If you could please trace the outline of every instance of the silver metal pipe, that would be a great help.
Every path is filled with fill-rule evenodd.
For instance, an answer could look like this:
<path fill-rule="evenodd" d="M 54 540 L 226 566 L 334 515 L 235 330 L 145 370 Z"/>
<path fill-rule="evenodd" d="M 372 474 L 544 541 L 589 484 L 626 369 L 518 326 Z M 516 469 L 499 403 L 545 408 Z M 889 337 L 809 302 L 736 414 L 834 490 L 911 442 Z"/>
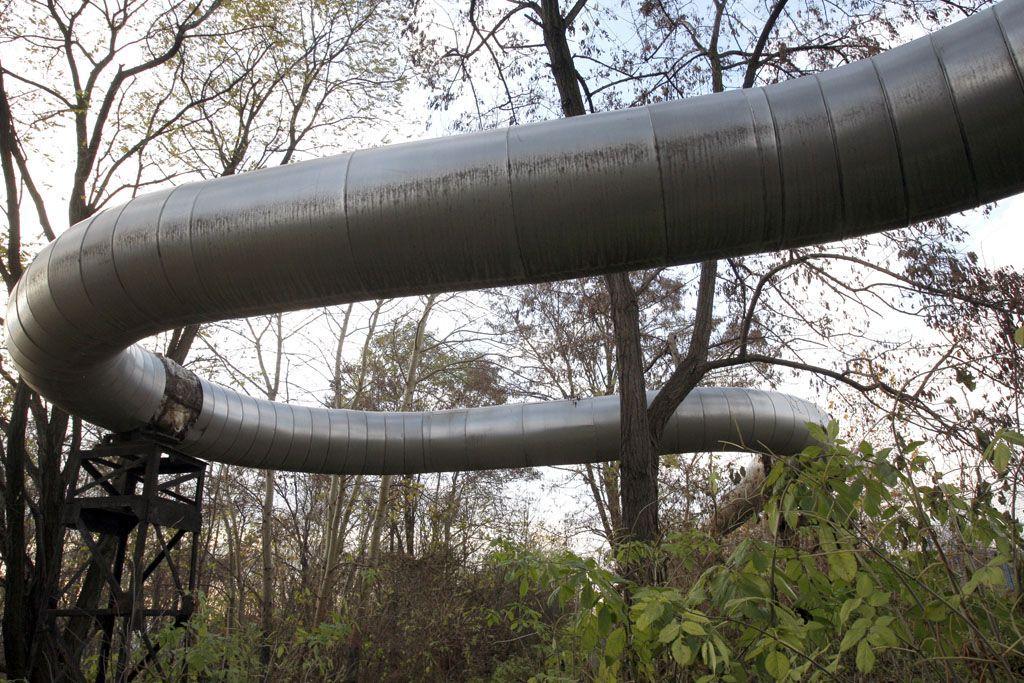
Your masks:
<path fill-rule="evenodd" d="M 13 292 L 7 307 L 7 345 L 19 374 L 42 395 L 76 415 L 116 432 L 148 427 L 178 434 L 185 452 L 254 466 L 332 472 L 402 472 L 612 459 L 618 420 L 614 398 L 414 414 L 317 410 L 250 399 L 201 379 L 132 344 L 174 326 L 358 300 L 550 280 L 791 247 L 875 232 L 977 206 L 1024 190 L 1024 0 L 1006 0 L 997 6 L 877 57 L 781 84 L 590 116 L 386 147 L 188 185 L 140 197 L 71 228 L 39 254 Z M 705 390 L 681 406 L 663 451 L 703 449 L 738 436 L 782 451 L 797 447 L 763 436 L 761 423 L 794 435 L 805 417 L 822 415 L 804 403 L 762 392 Z"/>

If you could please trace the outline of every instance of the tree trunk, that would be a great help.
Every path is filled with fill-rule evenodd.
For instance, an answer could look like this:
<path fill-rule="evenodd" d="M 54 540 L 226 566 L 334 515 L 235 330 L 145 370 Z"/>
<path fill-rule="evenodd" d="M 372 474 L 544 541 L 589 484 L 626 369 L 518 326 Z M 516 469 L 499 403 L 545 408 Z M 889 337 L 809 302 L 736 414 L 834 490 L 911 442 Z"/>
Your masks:
<path fill-rule="evenodd" d="M 620 489 L 619 482 L 619 476 L 620 464 L 617 462 L 605 463 L 600 467 L 600 474 L 605 493 L 605 497 L 608 509 L 609 519 L 612 529 L 619 530 L 623 529 L 623 524 L 619 493 Z"/>
<path fill-rule="evenodd" d="M 611 312 L 616 335 L 616 356 L 619 379 L 620 409 L 620 481 L 623 534 L 625 540 L 652 543 L 657 541 L 660 534 L 658 514 L 658 458 L 650 437 L 637 298 L 627 275 L 621 273 L 605 276 L 611 299 Z"/>
<path fill-rule="evenodd" d="M 263 643 L 261 649 L 261 659 L 265 667 L 269 667 L 271 663 L 271 637 L 273 629 L 273 593 L 274 567 L 272 551 L 273 535 L 274 492 L 275 476 L 274 470 L 267 470 L 265 475 L 264 492 L 261 520 L 262 580 L 261 603 L 261 622 L 263 637 Z"/>
<path fill-rule="evenodd" d="M 617 370 L 619 377 L 620 415 L 620 476 L 622 528 L 618 533 L 626 540 L 653 542 L 659 538 L 658 509 L 658 460 L 650 438 L 637 299 L 627 273 L 608 274 L 605 279 L 611 298 L 611 312 L 615 333 Z M 541 17 L 545 44 L 549 57 L 551 71 L 559 92 L 563 114 L 567 117 L 584 115 L 586 111 L 566 33 L 567 25 L 560 12 L 557 0 L 541 0 Z"/>
<path fill-rule="evenodd" d="M 595 469 L 595 466 L 588 463 L 584 467 L 584 477 L 590 488 L 593 499 L 598 512 L 598 517 L 601 522 L 603 532 L 610 546 L 614 548 L 616 544 L 617 527 L 612 526 L 608 512 L 604 491 L 598 484 L 599 470 Z"/>
<path fill-rule="evenodd" d="M 717 277 L 717 261 L 705 261 L 701 265 L 697 299 L 697 309 L 689 346 L 686 356 L 677 366 L 668 380 L 651 403 L 649 414 L 650 439 L 653 444 L 659 443 L 669 419 L 688 394 L 698 385 L 705 375 L 711 335 L 714 326 L 713 308 Z"/>
<path fill-rule="evenodd" d="M 417 325 L 412 347 L 409 356 L 400 409 L 406 411 L 411 410 L 417 378 L 418 367 L 424 341 L 427 323 L 437 296 L 432 294 L 426 297 L 423 311 Z M 374 567 L 379 563 L 381 539 L 387 518 L 393 479 L 393 475 L 383 475 L 381 479 L 378 499 L 372 520 L 367 561 L 368 567 Z M 349 642 L 349 666 L 345 680 L 359 680 L 359 657 L 360 645 L 358 639 L 358 625 Z M 367 606 L 369 583 L 363 582 L 358 601 L 358 613 L 364 614 Z M 409 547 L 410 555 L 413 549 Z"/>
<path fill-rule="evenodd" d="M 30 664 L 29 655 L 31 626 L 29 616 L 30 612 L 27 577 L 28 563 L 25 529 L 25 483 L 24 479 L 26 452 L 25 439 L 29 406 L 29 387 L 22 381 L 18 381 L 7 438 L 5 466 L 6 489 L 4 493 L 4 501 L 7 532 L 4 539 L 4 557 L 6 568 L 4 583 L 3 642 L 7 668 L 6 674 L 13 679 L 28 678 Z"/>
<path fill-rule="evenodd" d="M 380 547 L 389 501 L 391 484 L 393 475 L 383 475 L 380 481 L 378 499 L 372 521 L 368 555 L 367 562 L 370 567 L 375 567 L 379 559 Z"/>
<path fill-rule="evenodd" d="M 416 508 L 418 497 L 419 484 L 418 477 L 414 477 L 410 475 L 403 475 L 403 502 L 404 506 L 403 515 L 403 520 L 405 540 L 405 552 L 410 557 L 414 556 L 415 544 L 415 532 Z"/>
<path fill-rule="evenodd" d="M 423 311 L 417 324 L 416 331 L 408 361 L 407 370 L 401 401 L 400 410 L 405 411 L 411 410 L 414 393 L 417 380 L 418 367 L 424 341 L 427 323 L 436 299 L 436 295 L 432 294 L 427 296 Z M 374 566 L 379 559 L 380 541 L 387 515 L 394 475 L 384 475 L 381 479 L 380 490 L 377 507 L 374 514 L 370 548 L 369 565 Z M 410 508 L 416 502 L 412 501 L 406 504 L 406 509 Z M 412 547 L 408 550 L 412 555 Z M 412 524 L 416 523 L 413 518 Z"/>
<path fill-rule="evenodd" d="M 541 0 L 541 18 L 544 41 L 550 59 L 550 68 L 560 96 L 563 115 L 567 117 L 584 115 L 586 112 L 582 95 L 577 79 L 577 75 L 571 50 L 566 37 L 567 25 L 560 12 L 558 0 Z"/>
<path fill-rule="evenodd" d="M 341 476 L 332 476 L 327 516 L 324 533 L 323 565 L 319 583 L 317 589 L 312 625 L 321 624 L 327 607 L 327 593 L 337 560 L 340 522 L 342 503 L 347 485 L 347 477 Z"/>
<path fill-rule="evenodd" d="M 327 608 L 327 592 L 332 580 L 341 541 L 339 534 L 339 522 L 342 502 L 348 482 L 348 477 L 332 475 L 327 515 L 324 534 L 325 538 L 322 572 L 317 588 L 312 625 L 320 624 Z M 332 407 L 338 409 L 342 407 L 342 395 L 340 389 L 344 345 L 347 338 L 349 324 L 354 304 L 349 304 L 346 309 L 336 345 L 333 378 L 333 390 Z"/>

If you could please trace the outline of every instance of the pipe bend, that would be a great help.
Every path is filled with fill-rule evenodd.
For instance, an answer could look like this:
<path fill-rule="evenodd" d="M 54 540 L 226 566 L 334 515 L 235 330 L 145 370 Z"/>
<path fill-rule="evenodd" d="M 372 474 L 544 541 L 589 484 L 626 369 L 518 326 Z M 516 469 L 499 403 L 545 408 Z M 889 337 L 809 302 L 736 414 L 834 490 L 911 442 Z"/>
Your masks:
<path fill-rule="evenodd" d="M 153 426 L 181 437 L 181 451 L 246 465 L 321 472 L 414 472 L 613 460 L 618 420 L 616 398 L 503 406 L 422 414 L 361 413 L 276 404 L 249 398 L 181 370 L 133 344 L 149 335 L 184 324 L 385 297 L 543 281 L 793 247 L 875 232 L 977 206 L 1024 190 L 1024 0 L 1006 0 L 950 27 L 865 61 L 780 84 L 634 109 L 374 149 L 213 180 L 146 195 L 73 226 L 39 254 L 13 291 L 7 306 L 7 345 L 17 371 L 41 396 L 113 432 Z M 804 422 L 826 419 L 816 407 L 785 395 L 734 389 L 699 389 L 678 409 L 661 451 L 718 449 L 726 442 L 792 452 L 809 442 Z"/>

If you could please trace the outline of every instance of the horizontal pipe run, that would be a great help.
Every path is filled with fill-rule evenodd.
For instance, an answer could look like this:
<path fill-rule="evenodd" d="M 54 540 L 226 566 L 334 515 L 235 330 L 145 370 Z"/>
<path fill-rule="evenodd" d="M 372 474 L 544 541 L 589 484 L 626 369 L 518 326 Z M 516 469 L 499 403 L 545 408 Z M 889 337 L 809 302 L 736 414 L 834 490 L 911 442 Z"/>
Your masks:
<path fill-rule="evenodd" d="M 368 150 L 183 186 L 139 197 L 70 228 L 40 253 L 11 294 L 7 311 L 7 346 L 19 374 L 46 399 L 113 432 L 153 427 L 178 435 L 184 452 L 253 466 L 339 472 L 394 472 L 611 460 L 617 421 L 614 399 L 494 407 L 420 415 L 335 412 L 262 402 L 175 370 L 134 342 L 174 326 L 368 299 L 508 285 L 683 263 L 842 239 L 965 210 L 1024 190 L 1024 0 L 1007 0 L 947 28 L 867 60 L 775 85 L 613 112 Z M 762 420 L 799 427 L 798 413 L 824 419 L 805 405 L 787 415 L 778 396 L 746 391 L 753 412 L 736 419 L 748 444 L 759 439 Z M 686 434 L 662 449 L 704 449 L 731 437 L 730 428 L 705 427 L 709 436 L 695 439 L 687 401 L 674 418 Z M 734 420 L 733 403 L 718 401 L 722 412 L 702 412 L 705 426 Z"/>

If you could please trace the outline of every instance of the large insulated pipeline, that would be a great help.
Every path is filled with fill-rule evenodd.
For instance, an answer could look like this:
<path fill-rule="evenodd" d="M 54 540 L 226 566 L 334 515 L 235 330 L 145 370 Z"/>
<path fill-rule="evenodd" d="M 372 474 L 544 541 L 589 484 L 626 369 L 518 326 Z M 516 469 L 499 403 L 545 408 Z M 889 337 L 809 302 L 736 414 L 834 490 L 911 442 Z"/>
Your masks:
<path fill-rule="evenodd" d="M 369 413 L 308 408 L 253 399 L 205 380 L 132 344 L 174 326 L 373 298 L 536 282 L 784 248 L 875 232 L 977 206 L 1024 190 L 1024 0 L 1007 0 L 941 31 L 870 59 L 775 85 L 596 115 L 375 149 L 189 185 L 140 197 L 74 226 L 40 253 L 16 287 L 7 308 L 8 349 L 19 373 L 37 392 L 76 415 L 116 432 L 147 428 L 179 436 L 181 451 L 250 466 L 322 472 L 382 473 L 504 467 L 608 460 L 616 456 L 618 409 L 614 398 L 423 413 Z M 812 405 L 774 393 L 704 388 L 683 403 L 666 432 L 663 453 L 723 448 L 723 440 L 783 453 L 807 443 L 805 421 L 825 419 Z"/>

